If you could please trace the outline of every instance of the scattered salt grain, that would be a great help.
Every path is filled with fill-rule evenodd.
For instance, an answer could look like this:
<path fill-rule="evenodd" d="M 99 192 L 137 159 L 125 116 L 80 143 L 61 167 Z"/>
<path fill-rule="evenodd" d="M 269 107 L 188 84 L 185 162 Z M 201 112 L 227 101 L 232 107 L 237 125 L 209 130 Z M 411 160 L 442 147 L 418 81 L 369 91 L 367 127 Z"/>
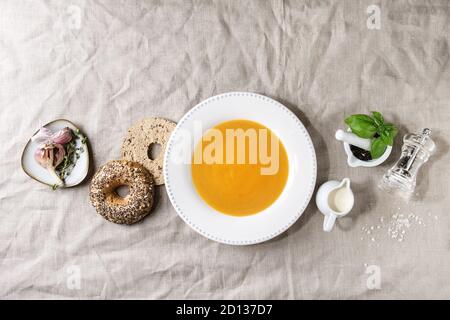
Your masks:
<path fill-rule="evenodd" d="M 400 242 L 403 242 L 406 238 L 409 229 L 420 226 L 421 227 L 426 227 L 426 224 L 422 217 L 412 212 L 408 213 L 401 213 L 402 209 L 398 206 L 398 210 L 388 217 L 388 220 L 385 224 L 385 217 L 379 217 L 380 224 L 369 225 L 365 225 L 360 228 L 363 234 L 361 240 L 367 239 L 373 243 L 378 241 L 376 240 L 381 237 L 383 230 L 387 229 L 387 233 L 390 239 Z M 427 214 L 428 218 L 428 223 L 432 216 L 434 220 L 439 220 L 437 215 L 431 216 L 433 215 L 429 212 Z M 363 236 L 367 234 L 367 237 Z"/>

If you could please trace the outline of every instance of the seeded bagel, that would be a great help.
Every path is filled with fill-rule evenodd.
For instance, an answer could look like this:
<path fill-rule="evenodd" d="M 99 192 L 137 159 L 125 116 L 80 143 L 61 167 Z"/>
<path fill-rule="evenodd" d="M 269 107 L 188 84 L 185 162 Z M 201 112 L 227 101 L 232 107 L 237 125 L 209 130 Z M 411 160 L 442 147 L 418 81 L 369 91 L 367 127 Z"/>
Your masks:
<path fill-rule="evenodd" d="M 160 185 L 164 184 L 163 167 L 163 158 L 167 143 L 171 134 L 177 123 L 161 118 L 153 117 L 141 120 L 128 129 L 128 131 L 122 143 L 121 152 L 122 158 L 128 160 L 137 162 L 143 165 L 153 176 L 156 185 Z M 161 150 L 158 156 L 154 159 L 149 159 L 149 147 L 153 144 L 158 144 L 161 146 Z"/>
<path fill-rule="evenodd" d="M 138 222 L 150 213 L 154 199 L 154 182 L 150 173 L 139 163 L 123 160 L 114 160 L 105 164 L 97 171 L 92 180 L 90 188 L 90 200 L 96 211 L 106 219 L 117 224 L 132 224 Z M 124 197 L 118 196 L 116 189 L 121 186 L 129 186 L 129 194 Z"/>

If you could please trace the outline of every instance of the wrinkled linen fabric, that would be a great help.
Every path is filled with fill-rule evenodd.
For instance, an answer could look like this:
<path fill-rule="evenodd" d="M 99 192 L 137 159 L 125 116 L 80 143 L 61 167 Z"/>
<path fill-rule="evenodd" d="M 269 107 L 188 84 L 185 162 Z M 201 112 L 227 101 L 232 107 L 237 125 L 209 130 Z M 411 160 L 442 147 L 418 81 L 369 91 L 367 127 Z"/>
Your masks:
<path fill-rule="evenodd" d="M 131 298 L 176 299 L 315 299 L 450 298 L 449 166 L 450 106 L 450 1 L 299 1 L 70 1 L 30 1 L 8 0 L 0 2 L 0 140 L 2 149 L 0 161 L 0 298 L 79 299 L 127 299 Z M 215 243 L 194 232 L 179 218 L 170 203 L 163 187 L 158 188 L 158 204 L 154 212 L 141 223 L 131 226 L 119 226 L 108 222 L 95 212 L 88 199 L 89 180 L 76 188 L 53 191 L 26 176 L 20 167 L 20 155 L 27 141 L 40 125 L 59 118 L 67 118 L 77 124 L 89 137 L 94 169 L 111 159 L 119 159 L 121 141 L 128 127 L 144 117 L 158 116 L 177 121 L 191 108 L 208 97 L 230 91 L 251 91 L 272 97 L 292 110 L 306 126 L 313 140 L 318 160 L 318 184 L 330 179 L 351 178 L 356 203 L 352 213 L 339 221 L 331 233 L 322 232 L 323 218 L 312 201 L 300 219 L 284 234 L 266 243 L 239 247 Z M 400 129 L 392 155 L 386 163 L 376 168 L 348 168 L 342 145 L 334 139 L 335 129 L 344 128 L 343 117 L 353 113 L 366 113 L 377 109 Z M 431 127 L 438 151 L 423 168 L 418 180 L 419 201 L 405 204 L 378 191 L 376 185 L 380 177 L 398 158 L 402 137 L 407 131 L 419 132 L 424 127 Z M 392 238 L 387 229 L 394 213 L 419 215 L 425 223 L 411 225 L 402 242 Z M 361 229 L 378 224 L 382 217 L 386 225 L 372 236 Z M 380 20 L 373 21 L 374 9 L 368 7 L 374 4 L 380 8 Z"/>

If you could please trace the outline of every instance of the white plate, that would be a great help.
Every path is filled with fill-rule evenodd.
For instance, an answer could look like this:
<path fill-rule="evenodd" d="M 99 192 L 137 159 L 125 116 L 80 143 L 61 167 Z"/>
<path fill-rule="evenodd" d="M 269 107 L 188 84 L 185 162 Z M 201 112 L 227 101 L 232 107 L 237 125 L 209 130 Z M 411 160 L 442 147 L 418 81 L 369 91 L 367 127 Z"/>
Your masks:
<path fill-rule="evenodd" d="M 49 186 L 53 186 L 57 181 L 46 169 L 36 162 L 34 155 L 39 145 L 38 143 L 34 142 L 30 139 L 24 149 L 21 160 L 22 168 L 27 175 L 33 179 Z M 89 169 L 89 152 L 87 144 L 82 144 L 79 138 L 76 145 L 76 146 L 84 149 L 76 163 L 76 164 L 71 173 L 65 180 L 64 188 L 76 186 L 82 182 L 87 176 Z M 66 127 L 70 128 L 77 131 L 77 127 L 70 121 L 63 119 L 57 119 L 43 126 L 55 132 Z"/>
<path fill-rule="evenodd" d="M 235 245 L 248 245 L 266 241 L 280 234 L 289 228 L 301 215 L 310 201 L 315 185 L 317 172 L 315 151 L 309 135 L 304 126 L 294 114 L 279 102 L 264 96 L 252 93 L 238 92 L 231 92 L 212 97 L 202 102 L 189 111 L 180 121 L 170 137 L 164 159 L 164 173 L 166 188 L 169 198 L 180 217 L 193 229 L 208 238 L 223 243 Z M 289 173 L 286 185 L 281 195 L 271 206 L 257 214 L 241 217 L 230 216 L 216 211 L 205 203 L 197 193 L 192 181 L 191 170 L 191 164 L 180 162 L 180 155 L 193 148 L 201 140 L 201 135 L 197 135 L 190 141 L 184 137 L 187 131 L 194 136 L 194 123 L 200 121 L 204 131 L 222 122 L 235 119 L 245 119 L 259 122 L 273 131 L 280 139 L 285 147 L 288 156 L 289 166 Z"/>

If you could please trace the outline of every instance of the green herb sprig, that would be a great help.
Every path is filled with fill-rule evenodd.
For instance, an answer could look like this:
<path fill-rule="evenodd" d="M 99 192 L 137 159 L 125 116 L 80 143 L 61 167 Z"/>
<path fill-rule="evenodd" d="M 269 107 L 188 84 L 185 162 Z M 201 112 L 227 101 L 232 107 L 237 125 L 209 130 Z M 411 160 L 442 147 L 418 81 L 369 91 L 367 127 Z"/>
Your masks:
<path fill-rule="evenodd" d="M 392 146 L 395 137 L 398 131 L 394 124 L 386 122 L 380 112 L 372 111 L 372 116 L 361 114 L 352 115 L 346 118 L 345 122 L 350 128 L 353 133 L 362 138 L 371 139 L 371 149 L 370 151 L 372 159 L 378 158 L 383 155 L 387 147 L 388 146 Z"/>
<path fill-rule="evenodd" d="M 61 164 L 55 169 L 57 173 L 63 181 L 70 175 L 72 171 L 75 166 L 77 161 L 80 157 L 80 156 L 84 151 L 84 146 L 77 147 L 77 140 L 81 140 L 82 145 L 87 145 L 87 137 L 82 135 L 79 129 L 75 130 L 72 130 L 72 134 L 73 138 L 71 141 L 64 145 L 66 153 Z"/>

